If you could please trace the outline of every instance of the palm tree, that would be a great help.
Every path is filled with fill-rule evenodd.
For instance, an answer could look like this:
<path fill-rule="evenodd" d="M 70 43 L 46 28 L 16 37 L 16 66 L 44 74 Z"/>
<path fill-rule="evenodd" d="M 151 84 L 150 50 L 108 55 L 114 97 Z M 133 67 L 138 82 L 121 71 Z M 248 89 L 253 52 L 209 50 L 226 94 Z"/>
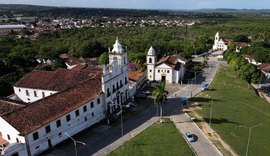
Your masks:
<path fill-rule="evenodd" d="M 160 121 L 162 124 L 162 105 L 164 105 L 167 101 L 167 91 L 165 90 L 165 86 L 166 82 L 164 81 L 161 82 L 161 83 L 154 86 L 154 88 L 155 88 L 153 92 L 154 98 L 154 102 L 157 106 L 157 109 L 159 105 L 160 108 Z"/>

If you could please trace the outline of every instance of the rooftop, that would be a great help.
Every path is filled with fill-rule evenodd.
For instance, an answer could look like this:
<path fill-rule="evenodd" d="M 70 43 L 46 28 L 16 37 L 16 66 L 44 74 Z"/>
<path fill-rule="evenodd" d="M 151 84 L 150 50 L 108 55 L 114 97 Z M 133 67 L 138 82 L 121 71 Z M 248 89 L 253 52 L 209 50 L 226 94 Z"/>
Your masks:
<path fill-rule="evenodd" d="M 238 46 L 242 47 L 249 46 L 249 43 L 245 42 L 234 42 L 235 45 Z"/>
<path fill-rule="evenodd" d="M 4 115 L 5 114 L 9 113 L 25 106 L 26 105 L 24 105 L 17 103 L 9 101 L 2 99 L 0 99 L 0 116 Z"/>
<path fill-rule="evenodd" d="M 267 73 L 270 73 L 270 64 L 262 64 L 258 66 L 259 69 Z"/>
<path fill-rule="evenodd" d="M 254 56 L 247 54 L 242 55 L 245 56 L 243 57 L 251 60 L 255 60 Z"/>
<path fill-rule="evenodd" d="M 5 144 L 8 143 L 7 141 L 0 136 L 0 146 Z"/>
<path fill-rule="evenodd" d="M 94 78 L 85 81 L 74 87 L 70 88 L 66 90 L 52 95 L 32 103 L 24 107 L 17 109 L 14 111 L 3 115 L 2 118 L 12 125 L 15 129 L 19 131 L 21 135 L 26 135 L 47 124 L 74 110 L 88 102 L 101 95 L 102 93 L 101 80 Z"/>
<path fill-rule="evenodd" d="M 128 74 L 129 80 L 136 82 L 138 80 L 144 75 L 144 73 L 139 71 L 128 71 Z"/>
<path fill-rule="evenodd" d="M 0 25 L 0 29 L 19 29 L 26 28 L 26 26 L 24 25 Z"/>
<path fill-rule="evenodd" d="M 173 55 L 171 56 L 169 56 L 161 58 L 157 63 L 156 66 L 158 66 L 164 63 L 165 64 L 169 66 L 175 70 L 179 70 L 181 66 L 181 63 L 177 60 L 179 59 L 185 61 L 186 61 L 186 60 L 179 56 Z"/>
<path fill-rule="evenodd" d="M 95 75 L 97 71 L 101 71 L 103 69 L 96 69 L 96 71 L 91 71 L 95 69 L 96 68 L 91 68 L 91 70 L 83 70 L 86 68 L 81 68 L 77 70 L 76 70 L 60 68 L 55 71 L 50 71 L 34 70 L 31 72 L 27 74 L 17 82 L 14 86 L 17 87 L 32 88 L 37 89 L 50 90 L 57 91 L 61 91 L 76 85 L 88 79 L 89 79 Z"/>

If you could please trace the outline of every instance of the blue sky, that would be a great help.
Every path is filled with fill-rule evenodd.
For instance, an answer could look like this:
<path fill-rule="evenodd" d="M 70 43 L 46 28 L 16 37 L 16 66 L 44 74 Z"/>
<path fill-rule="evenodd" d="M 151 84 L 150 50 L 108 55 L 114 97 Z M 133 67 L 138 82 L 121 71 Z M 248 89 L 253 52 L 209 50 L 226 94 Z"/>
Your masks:
<path fill-rule="evenodd" d="M 31 4 L 38 5 L 59 6 L 82 7 L 87 7 L 110 8 L 126 8 L 147 9 L 191 9 L 214 8 L 223 8 L 246 9 L 270 9 L 270 0 L 0 0 L 0 4 Z"/>

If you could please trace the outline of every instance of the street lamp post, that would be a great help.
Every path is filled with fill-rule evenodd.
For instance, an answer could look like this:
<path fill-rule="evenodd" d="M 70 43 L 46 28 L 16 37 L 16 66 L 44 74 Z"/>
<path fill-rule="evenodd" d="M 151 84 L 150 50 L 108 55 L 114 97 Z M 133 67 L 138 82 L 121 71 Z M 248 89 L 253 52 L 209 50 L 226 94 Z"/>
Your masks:
<path fill-rule="evenodd" d="M 122 112 L 123 114 L 122 105 L 123 104 L 120 104 L 116 103 L 116 99 L 114 97 L 113 101 L 113 105 L 115 105 L 120 106 L 121 116 L 120 115 L 121 121 L 121 136 L 123 137 L 124 134 L 123 129 L 123 117 Z M 124 93 L 120 92 L 122 93 L 118 93 L 122 95 Z M 127 105 L 127 107 L 128 107 L 128 106 Z"/>
<path fill-rule="evenodd" d="M 75 149 L 75 156 L 77 156 L 77 143 L 79 143 L 85 145 L 86 145 L 86 143 L 79 141 L 77 141 L 70 136 L 70 135 L 65 132 L 64 134 L 66 135 L 73 141 Z"/>
<path fill-rule="evenodd" d="M 123 120 L 122 113 L 123 113 L 122 109 L 122 105 L 120 103 L 121 116 L 121 135 L 123 138 Z"/>
<path fill-rule="evenodd" d="M 256 125 L 251 127 L 249 127 L 249 135 L 247 145 L 246 152 L 246 156 L 248 156 L 249 147 L 251 135 L 252 129 L 263 125 L 261 124 Z"/>

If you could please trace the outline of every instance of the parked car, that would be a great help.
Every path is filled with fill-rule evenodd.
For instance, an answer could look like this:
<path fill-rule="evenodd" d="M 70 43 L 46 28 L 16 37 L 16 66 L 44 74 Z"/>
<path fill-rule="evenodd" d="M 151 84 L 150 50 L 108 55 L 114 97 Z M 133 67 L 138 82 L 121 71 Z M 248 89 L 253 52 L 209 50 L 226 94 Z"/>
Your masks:
<path fill-rule="evenodd" d="M 151 95 L 151 92 L 149 91 L 142 91 L 139 93 L 147 95 Z"/>
<path fill-rule="evenodd" d="M 208 90 L 209 84 L 203 84 L 202 87 L 201 91 L 202 89 L 202 91 L 207 90 Z"/>
<path fill-rule="evenodd" d="M 189 133 L 191 132 L 186 132 L 185 135 L 186 139 L 190 142 L 194 142 L 195 140 L 193 134 Z"/>
<path fill-rule="evenodd" d="M 146 98 L 147 95 L 142 93 L 137 93 L 135 96 L 135 97 L 140 98 Z"/>

